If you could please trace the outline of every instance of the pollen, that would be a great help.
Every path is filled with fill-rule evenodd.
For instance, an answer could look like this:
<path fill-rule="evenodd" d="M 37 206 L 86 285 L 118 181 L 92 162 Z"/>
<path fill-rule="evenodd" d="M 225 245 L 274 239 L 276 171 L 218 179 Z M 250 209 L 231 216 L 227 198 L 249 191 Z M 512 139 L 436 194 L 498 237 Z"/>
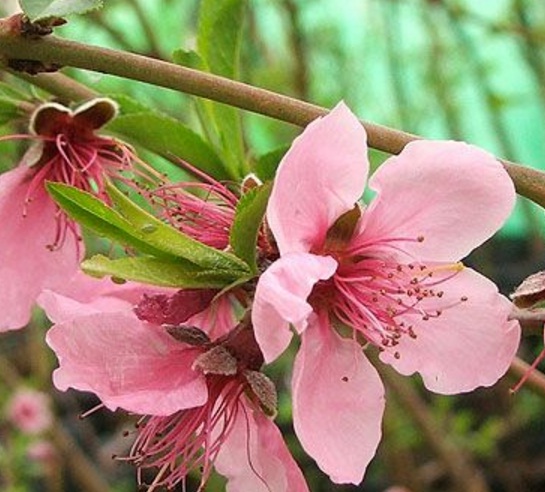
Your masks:
<path fill-rule="evenodd" d="M 451 263 L 435 263 L 429 264 L 418 260 L 407 253 L 391 239 L 374 244 L 368 244 L 350 251 L 351 257 L 343 253 L 344 258 L 333 278 L 317 287 L 308 299 L 316 309 L 324 309 L 325 304 L 332 315 L 338 322 L 351 328 L 362 335 L 365 342 L 384 349 L 396 347 L 404 336 L 415 340 L 419 332 L 428 329 L 432 320 L 444 315 L 444 312 L 468 300 L 466 295 L 453 299 L 448 294 L 448 281 L 463 271 L 465 267 L 461 262 Z M 403 238 L 398 241 L 422 242 L 423 237 L 419 236 L 416 240 Z M 402 355 L 396 350 L 393 356 L 397 358 Z M 399 261 L 405 255 L 410 261 Z"/>

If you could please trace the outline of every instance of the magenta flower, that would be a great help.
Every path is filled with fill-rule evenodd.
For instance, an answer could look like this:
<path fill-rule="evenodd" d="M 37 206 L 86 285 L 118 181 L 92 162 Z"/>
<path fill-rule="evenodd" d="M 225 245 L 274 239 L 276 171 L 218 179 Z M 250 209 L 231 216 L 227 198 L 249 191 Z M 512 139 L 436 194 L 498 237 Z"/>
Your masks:
<path fill-rule="evenodd" d="M 294 425 L 302 445 L 334 482 L 359 484 L 380 440 L 384 397 L 382 382 L 361 348 L 377 347 L 381 359 L 405 376 L 419 372 L 427 389 L 440 393 L 451 394 L 491 385 L 506 372 L 517 348 L 520 331 L 518 324 L 507 320 L 511 305 L 489 280 L 461 264 L 459 260 L 492 235 L 500 227 L 512 209 L 515 198 L 513 185 L 501 164 L 488 153 L 463 143 L 419 141 L 409 144 L 400 155 L 385 162 L 368 182 L 376 196 L 368 206 L 357 205 L 367 180 L 368 166 L 365 130 L 343 103 L 328 115 L 312 123 L 295 142 L 279 166 L 266 215 L 282 256 L 260 276 L 252 312 L 256 338 L 268 363 L 276 359 L 291 342 L 290 324 L 302 338 L 292 380 Z"/>
<path fill-rule="evenodd" d="M 2 255 L 0 266 L 0 281 L 3 286 L 0 296 L 0 308 L 2 312 L 0 331 L 20 328 L 29 322 L 32 305 L 42 289 L 61 289 L 76 271 L 83 251 L 79 241 L 79 227 L 60 210 L 46 192 L 44 185 L 46 181 L 61 182 L 89 191 L 106 200 L 105 183 L 111 177 L 131 184 L 130 178 L 124 176 L 125 171 L 134 172 L 132 163 L 135 157 L 127 146 L 111 138 L 97 136 L 94 132 L 116 115 L 117 107 L 113 101 L 101 98 L 90 101 L 74 111 L 55 103 L 42 104 L 32 115 L 29 135 L 13 135 L 5 139 L 31 139 L 32 145 L 17 168 L 0 175 L 0 248 Z"/>
<path fill-rule="evenodd" d="M 264 361 L 248 324 L 237 325 L 229 296 L 224 295 L 211 302 L 211 293 L 204 291 L 148 292 L 137 306 L 119 298 L 128 296 L 125 291 L 119 297 L 113 289 L 103 299 L 89 298 L 77 309 L 78 301 L 50 292 L 42 294 L 40 304 L 57 323 L 47 333 L 47 341 L 58 357 L 60 366 L 53 374 L 55 386 L 62 390 L 74 388 L 95 393 L 108 409 L 120 408 L 142 416 L 138 423 L 136 440 L 126 460 L 138 466 L 138 483 L 144 483 L 147 470 L 154 469 L 156 474 L 148 489 L 171 488 L 185 481 L 187 474 L 195 470 L 202 470 L 202 488 L 213 467 L 229 479 L 229 491 L 308 491 L 304 479 L 270 417 L 274 413 L 276 402 L 274 386 L 259 370 Z"/>

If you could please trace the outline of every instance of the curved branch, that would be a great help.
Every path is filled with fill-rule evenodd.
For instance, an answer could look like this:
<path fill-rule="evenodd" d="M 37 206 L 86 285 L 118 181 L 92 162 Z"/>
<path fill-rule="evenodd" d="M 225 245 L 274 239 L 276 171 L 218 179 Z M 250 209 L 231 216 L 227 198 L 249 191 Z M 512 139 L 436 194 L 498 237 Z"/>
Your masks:
<path fill-rule="evenodd" d="M 7 60 L 31 60 L 51 64 L 65 65 L 136 80 L 205 98 L 267 116 L 299 126 L 305 126 L 313 120 L 327 113 L 328 109 L 270 91 L 208 73 L 135 54 L 88 45 L 51 36 L 35 39 L 16 35 L 8 19 L 0 20 L 0 56 Z M 518 193 L 545 207 L 545 173 L 500 159 L 513 180 Z M 392 154 L 398 154 L 409 142 L 423 138 L 418 136 L 365 121 L 361 121 L 368 134 L 369 145 L 374 148 Z"/>

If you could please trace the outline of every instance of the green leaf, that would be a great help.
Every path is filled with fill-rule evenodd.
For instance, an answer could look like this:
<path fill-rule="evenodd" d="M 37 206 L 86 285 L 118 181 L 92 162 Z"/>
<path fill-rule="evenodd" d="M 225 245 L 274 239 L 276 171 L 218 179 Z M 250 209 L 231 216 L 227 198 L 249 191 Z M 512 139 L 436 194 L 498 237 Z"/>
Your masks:
<path fill-rule="evenodd" d="M 179 65 L 198 70 L 204 71 L 208 71 L 208 67 L 199 54 L 192 50 L 186 50 L 178 49 L 173 52 L 172 56 L 173 62 Z"/>
<path fill-rule="evenodd" d="M 82 270 L 91 276 L 98 277 L 111 276 L 117 279 L 130 280 L 158 286 L 181 288 L 223 288 L 231 282 L 230 278 L 214 271 L 205 270 L 190 262 L 182 259 L 161 259 L 147 256 L 137 257 L 128 257 L 116 259 L 110 259 L 102 255 L 96 255 L 82 263 Z"/>
<path fill-rule="evenodd" d="M 0 93 L 2 96 L 12 100 L 29 101 L 33 98 L 30 95 L 7 83 L 0 80 Z"/>
<path fill-rule="evenodd" d="M 47 183 L 46 187 L 49 193 L 57 203 L 70 217 L 99 235 L 132 247 L 141 252 L 165 257 L 165 252 L 149 244 L 144 233 L 137 234 L 130 222 L 117 212 L 91 194 L 61 183 Z"/>
<path fill-rule="evenodd" d="M 53 17 L 64 17 L 71 14 L 83 14 L 92 10 L 102 7 L 103 3 L 102 0 L 20 0 L 21 8 L 31 21 Z"/>
<path fill-rule="evenodd" d="M 274 180 L 278 166 L 280 162 L 289 149 L 290 145 L 285 145 L 260 156 L 256 159 L 254 167 L 255 172 L 260 179 L 264 181 Z"/>
<path fill-rule="evenodd" d="M 125 94 L 115 93 L 111 93 L 109 94 L 104 94 L 104 96 L 109 98 L 115 101 L 119 104 L 120 114 L 125 115 L 135 113 L 139 113 L 152 111 L 152 109 L 141 102 Z"/>
<path fill-rule="evenodd" d="M 18 102 L 12 99 L 3 97 L 0 96 L 0 125 L 6 124 L 20 116 L 21 116 L 21 111 Z"/>
<path fill-rule="evenodd" d="M 114 206 L 119 212 L 139 233 L 146 242 L 161 251 L 179 258 L 184 258 L 206 269 L 222 271 L 227 274 L 231 274 L 235 278 L 239 278 L 244 273 L 248 274 L 248 265 L 233 255 L 207 246 L 164 223 L 140 207 L 114 186 L 108 186 L 108 193 L 113 202 Z"/>
<path fill-rule="evenodd" d="M 233 224 L 230 233 L 230 243 L 234 253 L 248 264 L 254 273 L 258 273 L 258 267 L 256 259 L 257 251 L 257 239 L 272 188 L 272 183 L 270 182 L 259 187 L 253 188 L 244 195 L 238 203 Z"/>
<path fill-rule="evenodd" d="M 167 158 L 174 156 L 191 164 L 219 180 L 234 178 L 228 172 L 213 148 L 196 133 L 177 120 L 168 116 L 149 111 L 144 112 L 135 112 L 119 116 L 107 125 L 107 129 L 125 137 L 137 144 Z"/>
<path fill-rule="evenodd" d="M 61 183 L 47 183 L 47 189 L 56 202 L 74 219 L 98 234 L 132 247 L 141 252 L 172 261 L 181 258 L 200 266 L 200 270 L 218 271 L 221 276 L 233 281 L 248 275 L 249 267 L 234 255 L 213 249 L 187 236 L 148 213 L 133 202 L 114 186 L 108 186 L 108 192 L 117 210 L 112 209 L 91 194 Z"/>
<path fill-rule="evenodd" d="M 205 67 L 212 73 L 233 79 L 237 79 L 239 75 L 239 65 L 244 13 L 246 0 L 202 0 L 201 5 L 197 43 L 197 51 Z M 214 126 L 219 137 L 219 144 L 222 150 L 222 155 L 239 178 L 246 174 L 241 121 L 239 111 L 234 108 L 220 104 L 207 101 L 202 104 L 209 121 L 205 122 Z"/>

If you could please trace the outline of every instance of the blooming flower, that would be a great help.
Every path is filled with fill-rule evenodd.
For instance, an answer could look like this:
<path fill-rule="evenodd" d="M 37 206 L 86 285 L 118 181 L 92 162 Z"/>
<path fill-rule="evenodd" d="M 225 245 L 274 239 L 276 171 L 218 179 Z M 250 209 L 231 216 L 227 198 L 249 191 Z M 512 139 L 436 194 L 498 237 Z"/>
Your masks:
<path fill-rule="evenodd" d="M 12 396 L 7 404 L 6 415 L 11 422 L 24 433 L 32 435 L 41 433 L 47 430 L 50 426 L 52 422 L 52 416 L 48 396 L 42 392 L 30 389 L 20 389 Z"/>
<path fill-rule="evenodd" d="M 381 437 L 380 425 L 384 406 L 383 386 L 375 370 L 362 351 L 362 346 L 378 347 L 379 358 L 405 376 L 419 371 L 427 389 L 447 395 L 493 384 L 507 369 L 517 348 L 520 331 L 518 324 L 507 320 L 511 305 L 489 280 L 461 264 L 459 260 L 492 235 L 501 226 L 513 207 L 515 196 L 513 184 L 499 162 L 482 150 L 462 143 L 418 141 L 408 144 L 402 153 L 384 163 L 368 182 L 376 196 L 368 206 L 357 205 L 367 180 L 368 166 L 365 130 L 343 103 L 328 115 L 310 124 L 289 150 L 279 166 L 267 210 L 267 218 L 281 255 L 263 274 L 258 282 L 252 313 L 256 337 L 267 363 L 275 360 L 292 339 L 290 324 L 301 337 L 301 346 L 296 358 L 292 382 L 294 428 L 304 448 L 336 483 L 360 483 Z"/>
<path fill-rule="evenodd" d="M 74 111 L 55 103 L 46 103 L 37 108 L 30 121 L 30 134 L 4 137 L 8 139 L 30 139 L 33 143 L 17 168 L 0 175 L 0 248 L 2 255 L 0 266 L 0 280 L 3 286 L 0 296 L 0 306 L 2 313 L 0 331 L 19 328 L 27 324 L 30 318 L 31 306 L 42 289 L 60 289 L 77 270 L 82 248 L 79 244 L 79 227 L 60 210 L 46 192 L 44 185 L 46 181 L 61 182 L 89 191 L 106 200 L 105 185 L 109 177 L 131 183 L 130 179 L 122 174 L 126 171 L 134 171 L 132 163 L 134 156 L 127 146 L 113 139 L 95 135 L 95 131 L 116 115 L 117 107 L 112 100 L 101 98 L 87 102 Z"/>
<path fill-rule="evenodd" d="M 229 297 L 222 296 L 210 303 L 209 293 L 200 291 L 148 292 L 136 307 L 132 303 L 121 304 L 114 291 L 100 300 L 91 298 L 78 310 L 77 301 L 51 292 L 43 293 L 40 300 L 45 310 L 57 323 L 47 333 L 47 342 L 57 354 L 60 366 L 54 373 L 54 384 L 60 389 L 74 388 L 95 393 L 109 410 L 120 408 L 142 416 L 137 426 L 137 436 L 128 457 L 122 458 L 138 465 L 139 483 L 145 482 L 144 471 L 152 468 L 158 471 L 148 490 L 184 483 L 187 473 L 200 468 L 202 472 L 202 488 L 213 466 L 229 479 L 229 491 L 308 491 L 303 477 L 270 417 L 274 412 L 276 397 L 273 384 L 259 372 L 263 359 L 248 323 L 236 325 Z M 107 298 L 115 302 L 110 310 Z"/>

